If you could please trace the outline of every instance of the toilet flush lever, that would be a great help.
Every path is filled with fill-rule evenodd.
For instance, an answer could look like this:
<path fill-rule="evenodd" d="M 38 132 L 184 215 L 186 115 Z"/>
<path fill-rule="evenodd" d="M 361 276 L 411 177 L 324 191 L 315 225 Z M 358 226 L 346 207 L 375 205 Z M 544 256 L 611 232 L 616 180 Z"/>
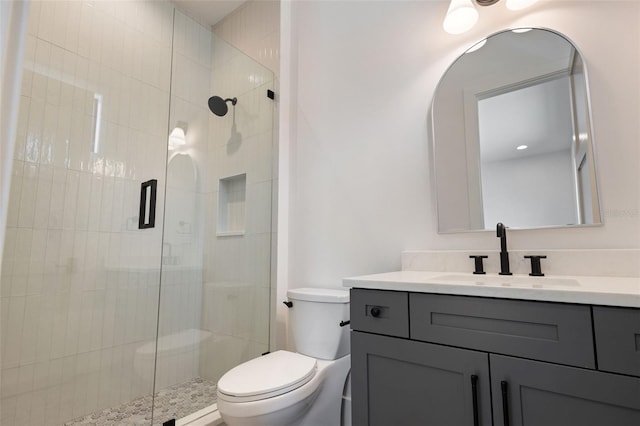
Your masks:
<path fill-rule="evenodd" d="M 340 327 L 343 327 L 349 324 L 350 324 L 350 320 L 346 320 L 348 321 L 342 321 L 339 323 Z"/>
<path fill-rule="evenodd" d="M 283 301 L 283 304 L 287 306 L 289 308 L 291 308 L 293 305 L 294 304 L 290 301 Z"/>

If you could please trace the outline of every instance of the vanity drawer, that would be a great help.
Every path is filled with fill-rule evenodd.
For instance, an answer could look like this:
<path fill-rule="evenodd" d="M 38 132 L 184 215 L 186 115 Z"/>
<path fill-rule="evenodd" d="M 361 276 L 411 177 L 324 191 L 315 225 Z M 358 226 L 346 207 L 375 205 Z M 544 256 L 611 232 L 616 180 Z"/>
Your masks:
<path fill-rule="evenodd" d="M 517 356 L 589 368 L 595 368 L 591 313 L 590 306 L 579 305 L 459 296 L 414 293 L 410 294 L 410 334 L 412 339 L 463 347 L 501 354 Z"/>
<path fill-rule="evenodd" d="M 350 299 L 351 321 L 351 328 L 355 330 L 379 334 L 409 338 L 408 292 L 403 292 L 376 290 L 351 289 Z"/>
<path fill-rule="evenodd" d="M 640 309 L 593 306 L 593 315 L 598 366 L 600 370 L 631 375 L 640 376 Z"/>

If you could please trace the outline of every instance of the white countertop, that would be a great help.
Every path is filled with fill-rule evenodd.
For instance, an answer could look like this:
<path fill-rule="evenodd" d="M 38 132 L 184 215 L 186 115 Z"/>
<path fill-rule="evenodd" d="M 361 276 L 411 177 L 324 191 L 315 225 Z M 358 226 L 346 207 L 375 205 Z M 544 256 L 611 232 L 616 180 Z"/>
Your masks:
<path fill-rule="evenodd" d="M 460 295 L 572 303 L 632 307 L 640 308 L 640 277 L 556 276 L 532 277 L 526 275 L 501 276 L 496 274 L 476 275 L 468 273 L 413 271 L 398 271 L 342 279 L 345 287 Z"/>

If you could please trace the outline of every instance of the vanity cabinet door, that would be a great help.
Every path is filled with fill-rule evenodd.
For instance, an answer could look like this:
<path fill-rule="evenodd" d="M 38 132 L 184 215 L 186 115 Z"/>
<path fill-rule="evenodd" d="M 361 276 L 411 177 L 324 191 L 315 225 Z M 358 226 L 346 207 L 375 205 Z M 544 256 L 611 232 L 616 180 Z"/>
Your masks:
<path fill-rule="evenodd" d="M 490 386 L 488 368 L 488 354 L 479 352 L 359 332 L 351 332 L 352 355 L 352 405 L 354 426 L 427 425 L 449 426 L 491 426 Z"/>
<path fill-rule="evenodd" d="M 640 377 L 640 309 L 598 306 L 593 306 L 594 330 L 598 360 L 598 369 L 600 370 L 636 376 Z"/>
<path fill-rule="evenodd" d="M 494 426 L 640 426 L 640 379 L 632 377 L 536 361 L 527 360 L 497 355 L 490 355 Z"/>

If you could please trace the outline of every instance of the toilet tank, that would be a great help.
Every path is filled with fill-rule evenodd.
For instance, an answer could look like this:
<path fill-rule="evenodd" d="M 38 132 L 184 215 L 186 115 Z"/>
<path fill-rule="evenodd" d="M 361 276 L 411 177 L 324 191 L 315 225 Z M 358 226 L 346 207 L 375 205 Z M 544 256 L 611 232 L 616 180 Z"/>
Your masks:
<path fill-rule="evenodd" d="M 349 291 L 342 289 L 310 288 L 299 288 L 287 291 L 287 296 L 292 305 L 289 311 L 289 326 L 292 332 L 297 352 L 315 358 L 327 360 L 335 360 L 348 354 L 350 350 L 349 325 L 340 326 L 341 321 L 349 321 Z"/>

